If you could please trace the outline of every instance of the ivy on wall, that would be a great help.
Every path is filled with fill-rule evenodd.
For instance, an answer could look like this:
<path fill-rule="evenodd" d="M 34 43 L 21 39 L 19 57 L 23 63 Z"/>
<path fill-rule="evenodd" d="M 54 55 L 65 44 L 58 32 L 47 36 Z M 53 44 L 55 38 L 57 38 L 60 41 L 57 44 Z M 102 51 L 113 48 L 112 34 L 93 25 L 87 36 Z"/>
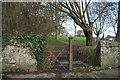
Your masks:
<path fill-rule="evenodd" d="M 14 35 L 14 36 L 10 34 L 4 34 L 3 37 L 3 48 L 4 50 L 5 46 L 10 45 L 12 45 L 20 47 L 20 46 L 25 47 L 29 47 L 30 49 L 30 53 L 31 51 L 30 55 L 31 53 L 32 57 L 36 59 L 37 63 L 37 65 L 38 71 L 42 70 L 43 66 L 44 56 L 45 56 L 44 52 L 45 46 L 45 37 L 39 34 L 39 35 L 30 34 L 28 35 L 29 34 L 24 34 Z"/>

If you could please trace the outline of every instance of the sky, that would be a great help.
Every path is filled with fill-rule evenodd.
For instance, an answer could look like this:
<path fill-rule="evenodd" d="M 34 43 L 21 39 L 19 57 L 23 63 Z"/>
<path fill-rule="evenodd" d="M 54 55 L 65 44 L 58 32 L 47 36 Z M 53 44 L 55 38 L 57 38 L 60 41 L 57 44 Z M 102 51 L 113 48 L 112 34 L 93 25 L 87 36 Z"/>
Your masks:
<path fill-rule="evenodd" d="M 75 29 L 74 25 L 74 21 L 69 19 L 68 21 L 67 19 L 67 21 L 63 23 L 63 28 L 64 26 L 67 30 L 69 34 L 70 33 L 72 32 L 74 34 Z M 115 36 L 114 30 L 113 27 L 110 27 L 104 32 L 105 36 L 104 34 L 105 38 L 107 35 Z M 79 28 L 81 27 L 77 25 L 76 32 L 79 30 L 82 30 L 82 28 Z M 99 36 L 102 37 L 104 35 L 102 34 Z M 93 36 L 94 37 L 96 37 L 94 33 Z M 116 30 L 117 32 L 117 27 Z"/>

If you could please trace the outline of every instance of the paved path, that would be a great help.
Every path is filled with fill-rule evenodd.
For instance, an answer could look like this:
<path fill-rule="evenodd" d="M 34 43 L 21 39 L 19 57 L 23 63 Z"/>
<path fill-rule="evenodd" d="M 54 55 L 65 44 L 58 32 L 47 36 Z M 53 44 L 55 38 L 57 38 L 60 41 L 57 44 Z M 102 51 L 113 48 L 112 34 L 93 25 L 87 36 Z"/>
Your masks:
<path fill-rule="evenodd" d="M 59 78 L 118 78 L 118 69 L 117 68 L 115 69 L 109 69 L 105 70 L 97 71 L 83 72 L 85 73 L 80 72 L 74 73 L 76 72 L 71 72 L 57 73 L 36 73 L 32 74 L 34 73 L 26 74 L 3 74 L 3 80 L 7 79 L 8 77 L 9 79 L 8 80 L 10 80 L 10 78 L 12 78 L 16 79 L 17 80 L 16 78 L 18 78 L 20 80 L 27 78 L 31 78 L 31 80 L 34 78 L 45 78 L 43 79 L 49 78 L 47 79 L 54 78 L 52 79 Z"/>

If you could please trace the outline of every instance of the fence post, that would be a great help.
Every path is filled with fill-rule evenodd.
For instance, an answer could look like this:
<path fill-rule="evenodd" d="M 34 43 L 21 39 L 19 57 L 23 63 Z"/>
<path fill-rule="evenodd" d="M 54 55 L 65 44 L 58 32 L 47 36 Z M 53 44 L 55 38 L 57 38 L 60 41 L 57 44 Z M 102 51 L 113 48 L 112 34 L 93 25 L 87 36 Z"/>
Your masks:
<path fill-rule="evenodd" d="M 69 39 L 69 71 L 72 71 L 73 67 L 73 59 L 72 46 L 72 38 L 74 37 L 68 37 Z"/>

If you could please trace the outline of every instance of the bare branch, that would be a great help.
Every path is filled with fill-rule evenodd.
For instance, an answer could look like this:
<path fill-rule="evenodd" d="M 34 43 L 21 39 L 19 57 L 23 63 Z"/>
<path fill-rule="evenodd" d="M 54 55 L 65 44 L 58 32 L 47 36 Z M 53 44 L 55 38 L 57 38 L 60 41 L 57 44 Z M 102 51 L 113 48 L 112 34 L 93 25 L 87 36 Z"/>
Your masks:
<path fill-rule="evenodd" d="M 87 8 L 86 14 L 87 14 L 88 22 L 91 23 L 91 21 L 90 21 L 90 16 L 89 16 L 89 13 Z M 88 8 L 88 7 L 87 7 Z"/>
<path fill-rule="evenodd" d="M 62 3 L 60 2 L 59 4 L 61 5 L 65 8 L 69 10 L 70 10 L 70 8 Z M 67 2 L 66 3 L 67 5 Z"/>
<path fill-rule="evenodd" d="M 92 22 L 92 25 L 95 21 L 96 23 L 96 21 L 102 14 L 107 7 L 111 6 L 111 4 L 107 4 L 98 15 L 96 18 L 97 19 L 93 19 L 95 20 Z"/>
<path fill-rule="evenodd" d="M 80 7 L 77 2 L 74 2 L 76 9 L 77 10 L 79 15 L 81 16 L 81 11 Z"/>
<path fill-rule="evenodd" d="M 51 4 L 50 4 L 53 8 L 61 11 L 62 12 L 66 13 L 70 16 L 72 16 L 72 14 L 71 14 L 67 11 L 62 9 L 58 6 Z M 63 5 L 63 4 L 62 3 L 62 5 Z"/>
<path fill-rule="evenodd" d="M 81 13 L 82 11 L 82 16 L 84 16 L 83 11 L 84 13 L 84 7 L 83 0 L 81 3 L 82 7 L 81 5 L 82 8 Z"/>
<path fill-rule="evenodd" d="M 91 0 L 89 0 L 88 5 L 86 1 L 85 2 L 86 6 L 85 4 L 85 10 L 83 11 L 83 15 L 84 15 L 88 8 L 89 3 L 90 5 Z"/>

